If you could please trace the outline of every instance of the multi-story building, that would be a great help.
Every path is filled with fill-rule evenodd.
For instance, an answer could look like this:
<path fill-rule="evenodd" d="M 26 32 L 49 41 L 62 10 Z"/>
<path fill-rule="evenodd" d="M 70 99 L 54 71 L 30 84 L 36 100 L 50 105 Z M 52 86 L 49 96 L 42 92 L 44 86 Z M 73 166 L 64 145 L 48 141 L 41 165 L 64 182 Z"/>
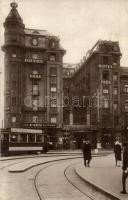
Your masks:
<path fill-rule="evenodd" d="M 58 37 L 50 34 L 45 30 L 38 30 L 25 28 L 23 21 L 19 14 L 17 10 L 17 3 L 13 2 L 11 5 L 11 10 L 4 23 L 5 33 L 4 32 L 5 40 L 4 44 L 2 48 L 5 54 L 5 91 L 4 95 L 5 100 L 4 113 L 4 120 L 5 128 L 22 128 L 41 129 L 46 130 L 50 136 L 54 138 L 56 134 L 59 134 L 59 132 L 62 128 L 63 118 L 62 100 L 63 82 L 62 72 L 63 60 L 63 55 L 65 54 L 65 50 L 60 46 L 60 41 Z"/>
<path fill-rule="evenodd" d="M 128 141 L 128 68 L 124 67 L 121 67 L 120 72 L 120 97 L 121 101 L 120 105 L 121 119 L 121 123 L 122 135 L 122 139 L 127 139 Z"/>
<path fill-rule="evenodd" d="M 106 41 L 99 40 L 94 46 L 87 54 L 81 62 L 79 69 L 75 71 L 71 78 L 70 83 L 70 88 L 73 97 L 77 98 L 78 105 L 75 101 L 75 105 L 69 108 L 69 112 L 72 112 L 72 116 L 73 120 L 72 127 L 74 127 L 74 133 L 77 129 L 77 135 L 80 135 L 80 132 L 82 132 L 82 136 L 89 135 L 93 143 L 96 143 L 96 140 L 102 140 L 102 146 L 111 146 L 115 137 L 116 136 L 120 135 L 121 130 L 120 121 L 120 76 L 120 60 L 121 54 L 118 42 Z M 78 123 L 79 127 L 77 125 Z"/>
<path fill-rule="evenodd" d="M 11 10 L 4 23 L 5 33 L 5 41 L 2 49 L 5 54 L 5 90 L 4 97 L 5 101 L 4 108 L 4 125 L 5 129 L 17 128 L 28 129 L 41 129 L 49 135 L 51 141 L 56 143 L 58 139 L 62 145 L 64 139 L 67 139 L 68 143 L 71 140 L 76 140 L 77 147 L 80 147 L 84 136 L 89 136 L 94 147 L 98 141 L 101 142 L 103 147 L 107 147 L 112 146 L 115 137 L 120 136 L 126 137 L 128 128 L 128 71 L 125 67 L 120 67 L 120 62 L 121 54 L 118 42 L 99 40 L 82 60 L 80 64 L 63 64 L 63 55 L 65 54 L 65 50 L 61 47 L 59 38 L 50 34 L 45 30 L 38 30 L 25 28 L 23 21 L 17 10 L 17 5 L 14 1 L 11 5 Z"/>

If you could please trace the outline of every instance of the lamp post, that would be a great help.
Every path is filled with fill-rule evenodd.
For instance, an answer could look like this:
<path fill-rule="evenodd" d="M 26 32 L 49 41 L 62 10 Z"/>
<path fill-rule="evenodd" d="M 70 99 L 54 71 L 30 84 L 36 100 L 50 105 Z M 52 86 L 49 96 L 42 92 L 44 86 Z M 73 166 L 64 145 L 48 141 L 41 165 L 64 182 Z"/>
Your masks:
<path fill-rule="evenodd" d="M 97 99 L 97 116 L 98 130 L 97 143 L 97 148 L 101 148 L 101 114 L 100 110 L 101 106 L 101 102 L 99 101 L 101 101 L 100 92 L 98 88 L 97 91 L 97 95 L 96 93 Z"/>

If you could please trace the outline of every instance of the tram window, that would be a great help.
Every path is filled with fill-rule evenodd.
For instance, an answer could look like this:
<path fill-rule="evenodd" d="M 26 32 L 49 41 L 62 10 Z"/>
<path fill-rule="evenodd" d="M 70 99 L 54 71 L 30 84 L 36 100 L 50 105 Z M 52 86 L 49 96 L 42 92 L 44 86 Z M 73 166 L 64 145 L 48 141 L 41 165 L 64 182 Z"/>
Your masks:
<path fill-rule="evenodd" d="M 42 135 L 39 135 L 39 133 L 36 137 L 36 142 L 42 142 Z"/>
<path fill-rule="evenodd" d="M 20 142 L 27 142 L 27 134 L 20 134 Z"/>
<path fill-rule="evenodd" d="M 14 134 L 12 134 L 11 137 L 11 142 L 17 142 L 18 140 L 18 135 Z"/>
<path fill-rule="evenodd" d="M 3 137 L 3 141 L 9 141 L 9 134 L 4 134 Z"/>
<path fill-rule="evenodd" d="M 28 142 L 35 142 L 35 135 L 34 134 L 30 134 L 29 136 L 28 134 Z"/>

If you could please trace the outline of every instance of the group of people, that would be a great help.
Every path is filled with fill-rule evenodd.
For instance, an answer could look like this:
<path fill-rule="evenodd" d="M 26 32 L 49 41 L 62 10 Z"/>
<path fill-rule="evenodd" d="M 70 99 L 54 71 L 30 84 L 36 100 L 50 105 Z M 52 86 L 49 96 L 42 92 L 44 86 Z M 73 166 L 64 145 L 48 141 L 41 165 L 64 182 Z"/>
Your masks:
<path fill-rule="evenodd" d="M 120 167 L 121 165 L 121 160 L 122 162 L 122 186 L 123 188 L 121 192 L 123 194 L 127 194 L 126 189 L 126 180 L 128 176 L 128 144 L 127 142 L 123 144 L 123 148 L 119 140 L 117 140 L 114 145 L 114 152 L 115 156 L 116 166 Z M 85 167 L 89 167 L 90 166 L 90 162 L 92 158 L 91 151 L 91 144 L 88 138 L 87 138 L 83 140 L 82 149 L 83 153 L 84 163 Z M 123 155 L 122 153 L 123 150 Z"/>

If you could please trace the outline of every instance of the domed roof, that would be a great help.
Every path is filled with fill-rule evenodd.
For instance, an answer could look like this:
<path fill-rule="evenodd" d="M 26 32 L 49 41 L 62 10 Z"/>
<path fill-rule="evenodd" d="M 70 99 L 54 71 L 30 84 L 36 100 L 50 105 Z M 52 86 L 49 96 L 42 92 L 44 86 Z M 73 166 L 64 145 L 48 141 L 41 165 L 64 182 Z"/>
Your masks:
<path fill-rule="evenodd" d="M 6 21 L 10 21 L 14 20 L 15 22 L 15 20 L 20 22 L 23 23 L 23 21 L 19 14 L 17 10 L 18 4 L 15 2 L 13 2 L 9 5 L 11 6 L 11 10 L 9 14 L 6 19 Z"/>

